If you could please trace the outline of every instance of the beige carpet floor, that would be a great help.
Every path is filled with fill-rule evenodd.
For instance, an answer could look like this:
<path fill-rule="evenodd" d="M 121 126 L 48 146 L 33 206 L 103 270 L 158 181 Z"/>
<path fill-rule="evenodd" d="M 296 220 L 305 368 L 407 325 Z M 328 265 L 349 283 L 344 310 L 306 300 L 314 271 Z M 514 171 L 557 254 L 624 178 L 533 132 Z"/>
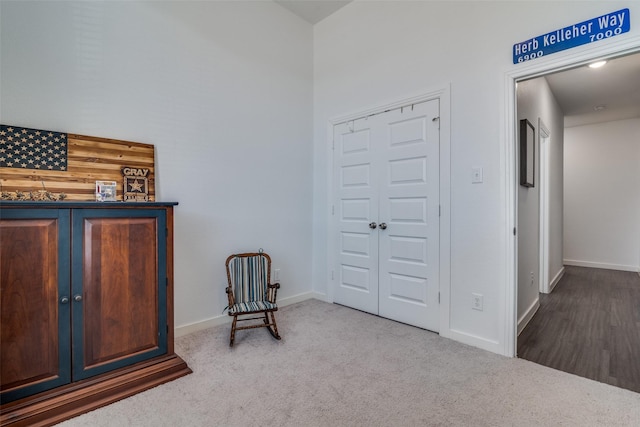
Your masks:
<path fill-rule="evenodd" d="M 228 347 L 229 325 L 223 325 L 176 339 L 176 350 L 194 370 L 193 374 L 59 424 L 64 427 L 101 426 L 640 426 L 640 394 L 544 367 L 524 360 L 507 358 L 443 338 L 433 333 L 347 308 L 314 300 L 310 300 L 283 308 L 276 314 L 283 341 L 275 341 L 265 329 L 237 332 L 235 348 Z"/>

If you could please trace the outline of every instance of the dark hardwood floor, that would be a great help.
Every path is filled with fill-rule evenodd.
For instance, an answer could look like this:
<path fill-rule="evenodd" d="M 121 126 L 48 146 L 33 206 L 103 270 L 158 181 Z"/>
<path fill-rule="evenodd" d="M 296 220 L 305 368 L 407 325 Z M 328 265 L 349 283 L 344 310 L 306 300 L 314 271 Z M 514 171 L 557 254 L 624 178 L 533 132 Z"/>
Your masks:
<path fill-rule="evenodd" d="M 640 393 L 640 274 L 631 272 L 567 266 L 564 275 L 551 294 L 540 294 L 540 308 L 518 339 L 518 357 L 546 366 Z"/>

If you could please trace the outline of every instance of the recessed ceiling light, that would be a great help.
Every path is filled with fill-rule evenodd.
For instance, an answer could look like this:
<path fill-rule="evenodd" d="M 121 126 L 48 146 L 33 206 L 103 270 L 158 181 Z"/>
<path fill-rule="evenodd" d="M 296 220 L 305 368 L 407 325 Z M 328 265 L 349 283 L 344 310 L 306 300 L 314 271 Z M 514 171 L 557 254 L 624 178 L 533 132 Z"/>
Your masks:
<path fill-rule="evenodd" d="M 589 64 L 590 69 L 591 68 L 599 68 L 605 65 L 607 61 L 600 61 Z"/>
<path fill-rule="evenodd" d="M 594 107 L 594 111 L 601 111 L 606 109 L 608 107 L 605 105 L 597 105 L 595 106 Z"/>

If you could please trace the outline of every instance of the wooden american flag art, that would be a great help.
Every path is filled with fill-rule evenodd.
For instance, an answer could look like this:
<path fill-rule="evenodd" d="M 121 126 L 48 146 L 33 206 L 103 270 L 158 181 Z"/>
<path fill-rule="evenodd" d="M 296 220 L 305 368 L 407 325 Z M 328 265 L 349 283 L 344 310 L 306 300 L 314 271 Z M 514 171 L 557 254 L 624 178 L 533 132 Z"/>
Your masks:
<path fill-rule="evenodd" d="M 4 125 L 0 125 L 0 167 L 7 167 L 29 169 L 57 170 L 62 171 L 67 169 L 67 133 L 47 131 Z"/>
<path fill-rule="evenodd" d="M 13 195 L 22 194 L 26 196 L 38 192 L 46 191 L 55 194 L 65 194 L 65 201 L 95 201 L 95 181 L 116 181 L 121 189 L 123 184 L 122 167 L 128 167 L 147 171 L 145 175 L 147 186 L 146 191 L 136 193 L 147 193 L 146 201 L 155 201 L 155 145 L 135 142 L 38 129 L 29 127 L 0 124 L 0 189 L 2 194 Z M 116 199 L 123 200 L 122 192 L 118 192 Z M 141 200 L 140 194 L 137 194 L 136 200 Z"/>

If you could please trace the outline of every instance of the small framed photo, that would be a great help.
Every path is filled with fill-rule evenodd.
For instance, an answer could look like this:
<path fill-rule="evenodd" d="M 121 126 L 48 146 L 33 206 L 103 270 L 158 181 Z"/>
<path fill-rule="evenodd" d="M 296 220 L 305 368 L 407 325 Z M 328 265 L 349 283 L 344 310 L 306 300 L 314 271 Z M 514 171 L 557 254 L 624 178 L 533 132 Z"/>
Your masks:
<path fill-rule="evenodd" d="M 535 187 L 535 127 L 526 119 L 522 119 L 520 122 L 519 149 L 520 147 L 520 185 L 527 187 Z"/>
<path fill-rule="evenodd" d="M 116 201 L 116 181 L 96 181 L 96 201 L 103 202 Z"/>

